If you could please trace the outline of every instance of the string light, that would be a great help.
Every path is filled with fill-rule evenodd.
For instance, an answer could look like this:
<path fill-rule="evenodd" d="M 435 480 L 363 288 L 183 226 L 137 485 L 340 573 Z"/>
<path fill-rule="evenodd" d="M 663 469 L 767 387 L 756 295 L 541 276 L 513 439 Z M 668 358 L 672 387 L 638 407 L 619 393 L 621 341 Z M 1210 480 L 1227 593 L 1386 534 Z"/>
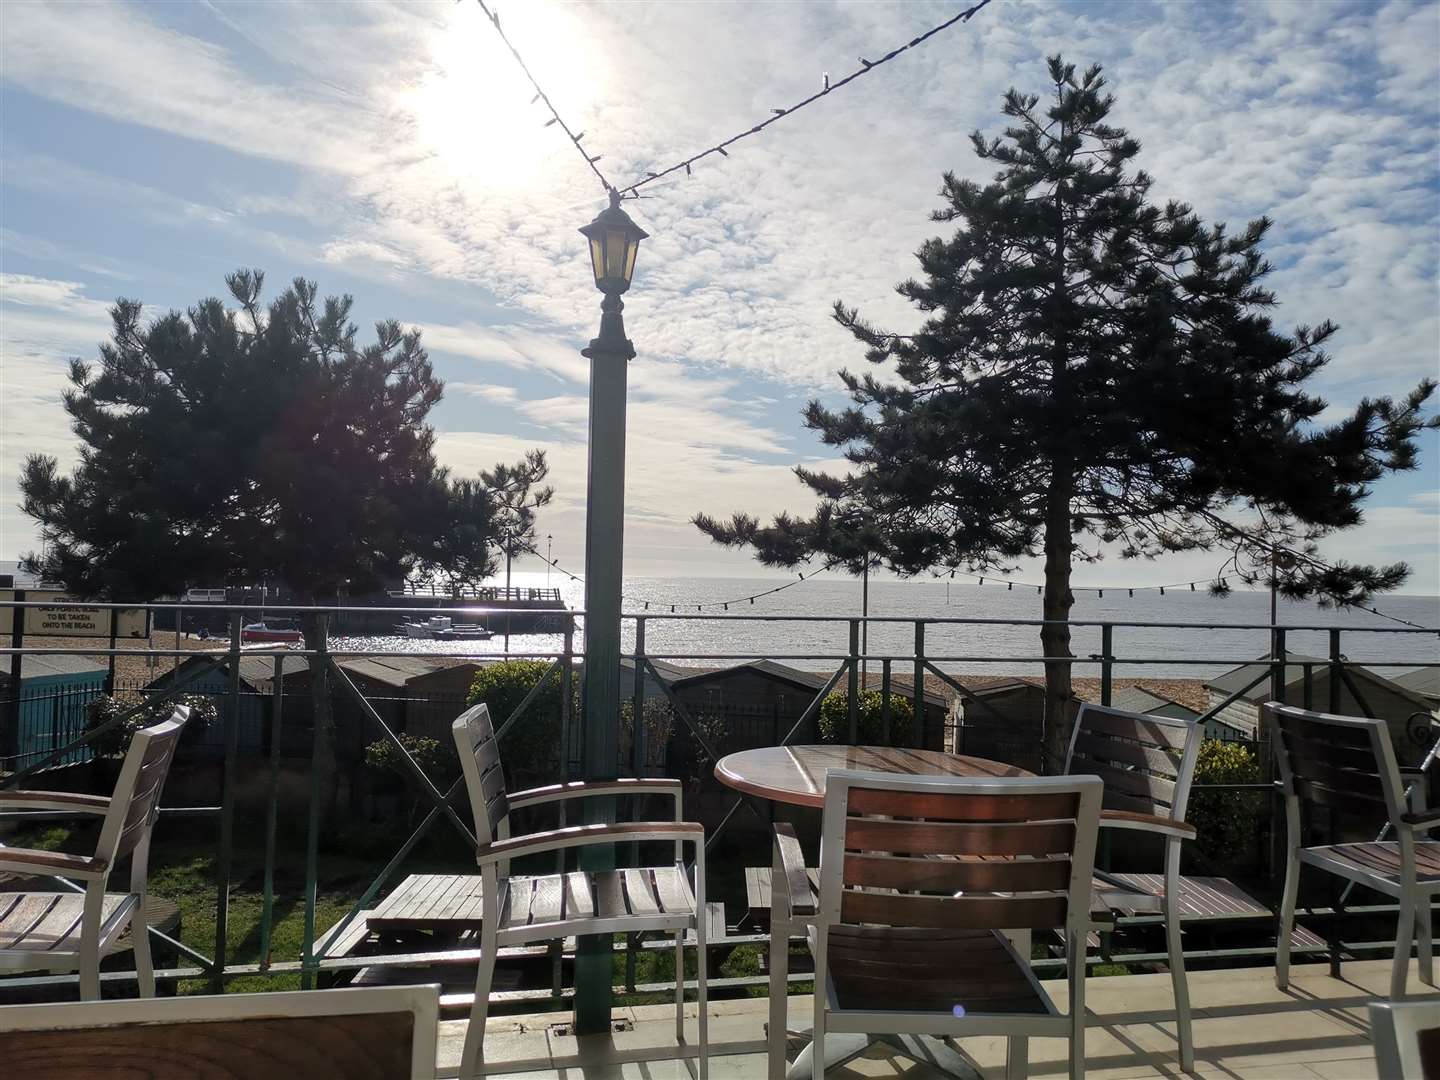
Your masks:
<path fill-rule="evenodd" d="M 781 592 L 807 580 L 812 580 L 817 576 L 834 568 L 839 563 L 833 560 L 812 572 L 808 578 L 802 573 L 798 574 L 797 579 L 755 594 L 695 605 L 698 613 L 708 608 L 728 611 L 731 604 L 740 604 L 744 602 L 754 605 L 756 600 Z M 526 545 L 522 550 L 573 582 L 583 583 L 583 577 L 562 568 L 558 559 L 547 559 L 535 547 Z M 649 611 L 652 601 L 622 593 L 622 599 L 632 604 L 640 604 L 644 611 Z M 670 604 L 670 612 L 675 613 L 678 605 Z M 663 602 L 655 601 L 658 605 L 663 606 Z"/>
<path fill-rule="evenodd" d="M 728 157 L 726 148 L 761 131 L 780 120 L 815 102 L 895 58 L 904 52 L 920 45 L 936 35 L 959 23 L 968 22 L 971 17 L 989 4 L 990 0 L 981 1 L 873 61 L 858 57 L 860 67 L 837 81 L 832 81 L 828 73 L 823 74 L 821 89 L 788 108 L 771 108 L 771 115 L 728 139 L 688 157 L 660 171 L 648 171 L 644 177 L 620 189 L 623 194 L 637 198 L 638 189 L 654 181 L 683 169 L 687 176 L 692 175 L 692 165 L 713 153 Z"/>
<path fill-rule="evenodd" d="M 485 0 L 477 0 L 479 6 L 530 82 L 535 91 L 531 104 L 542 101 L 551 114 L 551 119 L 544 124 L 547 128 L 558 124 L 607 192 L 612 191 L 612 185 L 598 167 L 596 163 L 601 159 L 601 155 L 590 156 L 581 145 L 585 132 L 575 134 L 562 118 L 553 104 L 532 73 L 517 49 L 510 41 L 502 28 L 498 14 L 491 11 Z"/>

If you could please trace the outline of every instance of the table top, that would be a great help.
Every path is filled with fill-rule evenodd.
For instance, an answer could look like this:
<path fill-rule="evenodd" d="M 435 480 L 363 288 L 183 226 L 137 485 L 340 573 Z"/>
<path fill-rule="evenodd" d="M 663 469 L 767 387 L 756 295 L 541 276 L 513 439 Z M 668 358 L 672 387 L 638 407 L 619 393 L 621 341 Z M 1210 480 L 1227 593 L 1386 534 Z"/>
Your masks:
<path fill-rule="evenodd" d="M 848 769 L 922 776 L 998 777 L 1024 777 L 1034 775 L 1021 767 L 982 758 L 925 750 L 871 746 L 809 745 L 756 748 L 727 755 L 715 767 L 715 776 L 727 786 L 774 801 L 803 806 L 823 807 L 826 775 L 830 769 Z"/>

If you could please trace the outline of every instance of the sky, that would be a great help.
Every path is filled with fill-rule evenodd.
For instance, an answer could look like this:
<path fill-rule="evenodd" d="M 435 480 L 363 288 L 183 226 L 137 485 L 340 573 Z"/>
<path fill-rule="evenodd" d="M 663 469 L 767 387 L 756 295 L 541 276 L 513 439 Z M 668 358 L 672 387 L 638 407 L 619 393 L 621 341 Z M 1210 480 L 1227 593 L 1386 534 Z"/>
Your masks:
<path fill-rule="evenodd" d="M 828 317 L 837 298 L 898 332 L 920 320 L 892 291 L 916 269 L 914 250 L 944 227 L 929 222 L 944 170 L 987 180 L 968 134 L 1000 131 L 999 97 L 1008 86 L 1042 90 L 1046 54 L 1104 66 L 1118 100 L 1110 119 L 1138 137 L 1155 198 L 1189 201 L 1204 218 L 1238 224 L 1267 213 L 1281 326 L 1338 321 L 1332 363 L 1317 382 L 1334 418 L 1365 395 L 1402 394 L 1440 365 L 1440 4 L 1413 2 L 1093 3 L 997 0 L 974 18 L 693 170 L 655 183 L 626 207 L 646 231 L 625 315 L 639 354 L 629 370 L 626 573 L 636 575 L 755 575 L 748 556 L 715 548 L 689 524 L 696 511 L 806 512 L 813 504 L 791 467 L 840 467 L 799 418 L 807 399 L 839 404 L 837 369 L 867 367 L 857 344 Z M 61 404 L 69 357 L 95 357 L 115 297 L 141 299 L 155 315 L 224 293 L 223 274 L 242 266 L 265 269 L 271 294 L 297 275 L 353 297 L 361 329 L 390 316 L 419 327 L 447 391 L 432 415 L 442 462 L 465 476 L 538 446 L 549 452 L 557 495 L 540 524 L 562 566 L 583 564 L 588 363 L 577 352 L 598 329 L 598 300 L 578 230 L 605 204 L 599 184 L 541 107 L 475 3 L 7 3 L 0 24 L 0 560 L 34 548 L 37 535 L 17 506 L 17 467 L 30 451 L 77 457 Z M 925 30 L 961 9 L 956 3 L 560 3 L 500 0 L 501 22 L 560 111 L 613 181 L 624 184 L 727 137 Z M 1425 436 L 1419 470 L 1376 484 L 1363 526 L 1325 542 L 1327 557 L 1412 564 L 1408 593 L 1440 593 L 1440 438 Z M 1076 584 L 1140 585 L 1209 576 L 1222 557 L 1197 553 L 1142 564 L 1110 559 L 1077 568 Z"/>

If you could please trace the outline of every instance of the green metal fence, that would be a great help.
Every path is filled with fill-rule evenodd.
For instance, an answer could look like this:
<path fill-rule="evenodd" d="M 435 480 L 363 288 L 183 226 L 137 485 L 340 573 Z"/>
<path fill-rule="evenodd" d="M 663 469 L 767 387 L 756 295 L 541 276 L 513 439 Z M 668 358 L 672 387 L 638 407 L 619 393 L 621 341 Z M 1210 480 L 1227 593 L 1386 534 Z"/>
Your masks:
<path fill-rule="evenodd" d="M 408 750 L 397 720 L 339 664 L 345 658 L 388 655 L 385 651 L 332 650 L 326 629 L 328 620 L 347 608 L 269 607 L 315 620 L 314 649 L 242 648 L 241 625 L 251 610 L 215 606 L 231 628 L 227 648 L 205 656 L 101 725 L 57 730 L 44 753 L 19 755 L 0 712 L 0 787 L 34 786 L 41 773 L 81 760 L 94 741 L 140 714 L 226 674 L 218 725 L 204 739 L 220 757 L 221 782 L 216 805 L 165 808 L 165 816 L 215 821 L 215 941 L 208 953 L 152 930 L 182 961 L 162 976 L 205 979 L 216 992 L 237 976 L 297 974 L 303 987 L 364 965 L 423 963 L 429 954 L 404 953 L 328 958 L 316 946 L 322 933 L 333 942 L 392 883 L 401 866 L 442 820 L 465 844 L 475 844 L 457 779 L 442 789 Z M 949 618 L 869 619 L 870 624 L 902 624 L 914 646 L 905 654 L 862 654 L 863 619 L 796 616 L 630 614 L 634 645 L 624 658 L 632 673 L 631 715 L 644 718 L 649 698 L 657 695 L 668 706 L 676 727 L 711 764 L 721 756 L 710 729 L 674 689 L 658 662 L 713 665 L 765 658 L 743 651 L 658 654 L 647 649 L 647 630 L 659 621 L 700 619 L 725 623 L 729 640 L 744 640 L 747 626 L 762 622 L 812 623 L 843 627 L 846 648 L 842 652 L 771 655 L 769 659 L 823 666 L 814 696 L 778 740 L 783 746 L 812 724 L 827 694 L 847 695 L 850 742 L 858 736 L 858 703 L 866 666 L 878 670 L 883 716 L 888 720 L 895 696 L 907 696 L 915 716 L 924 716 L 927 676 L 933 676 L 981 715 L 994 707 L 954 675 L 953 666 L 1060 663 L 1039 656 L 938 653 L 927 649 L 927 628 L 963 628 L 978 641 L 994 626 L 1040 628 L 1040 621 Z M 1328 636 L 1328 657 L 1304 662 L 1303 705 L 1337 711 L 1345 691 L 1366 715 L 1374 714 L 1342 648 L 1347 634 L 1417 635 L 1440 641 L 1440 630 L 1407 628 L 1275 627 L 1235 624 L 1130 623 L 1106 621 L 1068 624 L 1100 632 L 1101 652 L 1069 661 L 1079 670 L 1099 674 L 1101 703 L 1110 704 L 1117 671 L 1140 672 L 1156 664 L 1196 666 L 1258 665 L 1253 678 L 1202 713 L 1202 723 L 1266 683 L 1271 698 L 1284 701 L 1287 692 L 1286 633 L 1321 630 Z M 335 703 L 344 702 L 359 716 L 365 739 L 387 743 L 426 813 L 383 863 L 337 925 L 318 927 L 318 871 L 325 796 L 319 760 Z M 274 926 L 282 767 L 298 750 L 291 728 L 303 712 L 309 729 L 309 786 L 305 798 L 303 932 L 298 958 L 271 962 Z M 236 964 L 227 953 L 241 764 L 265 777 L 259 963 Z M 544 676 L 500 725 L 500 739 L 526 721 L 546 685 L 559 685 L 560 714 L 555 781 L 575 776 L 583 743 L 573 704 L 584 655 L 575 647 L 585 614 L 574 611 L 552 650 L 509 654 L 547 662 Z M 1117 629 L 1196 637 L 1196 649 L 1182 658 L 1122 655 L 1113 648 Z M 1271 640 L 1271 660 L 1207 654 L 1203 635 L 1212 630 L 1264 631 Z M 0 649 L 0 654 L 197 658 L 185 650 L 29 646 Z M 648 724 L 636 723 L 619 773 L 653 771 L 657 755 L 647 740 Z M 240 656 L 267 659 L 273 665 L 269 701 L 241 688 Z M 311 684 L 303 695 L 285 693 L 284 660 L 303 655 L 314 664 Z M 743 806 L 769 821 L 762 803 L 737 794 L 707 839 L 707 851 L 720 841 Z M 1338 941 L 1339 918 L 1331 918 L 1331 941 L 1307 951 L 1331 954 L 1387 951 L 1388 943 Z M 635 937 L 622 944 L 628 955 L 626 989 L 645 992 L 665 987 L 635 982 L 635 956 L 667 945 Z M 519 1001 L 566 998 L 557 956 L 550 988 L 504 995 Z M 1211 959 L 1264 957 L 1273 949 L 1212 950 Z M 1432 661 L 1371 662 L 1366 666 L 1440 667 L 1440 650 Z M 394 616 L 446 614 L 447 608 L 393 608 Z M 1214 785 L 1212 789 L 1270 791 L 1270 784 Z M 242 736 L 258 715 L 265 729 L 260 740 Z M 742 978 L 716 981 L 717 988 L 760 983 Z M 910 686 L 896 687 L 893 676 L 900 671 L 910 676 Z M 492 613 L 471 608 L 448 611 L 468 617 Z M 1367 914 L 1387 910 L 1381 905 L 1347 910 Z M 106 979 L 132 978 L 134 973 L 106 972 Z M 406 656 L 456 655 L 406 650 Z M 725 944 L 753 943 L 760 939 L 730 938 Z M 66 982 L 64 975 L 29 982 Z M 1323 671 L 1323 683 L 1309 677 Z"/>

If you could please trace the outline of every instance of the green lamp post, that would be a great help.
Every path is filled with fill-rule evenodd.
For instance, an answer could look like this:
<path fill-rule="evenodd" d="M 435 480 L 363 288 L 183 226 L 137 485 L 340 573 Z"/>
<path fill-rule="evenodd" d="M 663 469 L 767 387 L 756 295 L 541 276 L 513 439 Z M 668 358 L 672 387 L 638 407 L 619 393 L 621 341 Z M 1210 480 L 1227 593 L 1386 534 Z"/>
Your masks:
<path fill-rule="evenodd" d="M 588 240 L 595 286 L 604 294 L 600 332 L 581 353 L 590 360 L 590 398 L 586 530 L 583 712 L 584 736 L 582 766 L 584 780 L 611 780 L 618 774 L 620 691 L 627 364 L 637 353 L 625 334 L 622 295 L 630 288 L 640 241 L 648 237 L 621 208 L 619 192 L 610 190 L 610 205 L 580 231 Z M 580 939 L 576 961 L 575 1025 L 578 1035 L 608 1032 L 611 1018 L 612 952 L 609 937 L 590 936 Z M 585 848 L 585 865 L 593 870 L 614 867 L 614 848 Z M 592 799 L 591 822 L 614 819 L 613 799 Z"/>

